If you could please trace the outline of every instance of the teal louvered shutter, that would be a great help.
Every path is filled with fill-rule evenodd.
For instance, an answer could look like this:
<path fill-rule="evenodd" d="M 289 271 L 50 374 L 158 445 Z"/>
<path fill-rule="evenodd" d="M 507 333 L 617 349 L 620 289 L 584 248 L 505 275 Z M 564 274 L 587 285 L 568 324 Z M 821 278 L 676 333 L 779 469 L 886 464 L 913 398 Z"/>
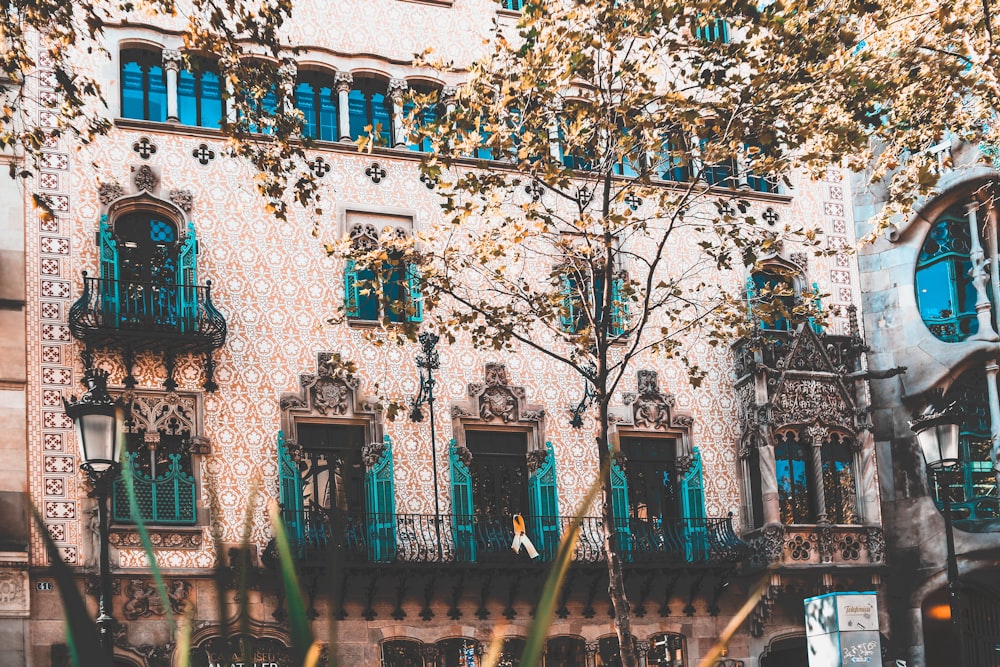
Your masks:
<path fill-rule="evenodd" d="M 279 476 L 279 492 L 282 518 L 290 538 L 301 555 L 301 550 L 304 546 L 304 519 L 302 487 L 302 480 L 298 465 L 285 446 L 285 436 L 283 431 L 279 431 L 277 441 Z"/>
<path fill-rule="evenodd" d="M 359 299 L 358 279 L 355 260 L 347 259 L 345 266 L 344 274 L 345 288 L 345 313 L 347 317 L 355 318 L 360 316 Z"/>
<path fill-rule="evenodd" d="M 100 310 L 104 326 L 112 328 L 118 328 L 120 322 L 119 281 L 119 267 L 117 243 L 108 224 L 108 218 L 106 214 L 101 216 L 98 235 L 98 242 L 100 262 L 99 271 L 99 296 Z"/>
<path fill-rule="evenodd" d="M 809 318 L 809 323 L 815 333 L 819 334 L 822 333 L 822 327 L 813 316 Z M 814 299 L 814 305 L 817 315 L 822 315 L 822 301 L 818 296 Z M 813 292 L 818 295 L 819 289 L 818 288 L 818 283 L 815 282 L 812 284 Z"/>
<path fill-rule="evenodd" d="M 457 441 L 452 439 L 449 446 L 449 462 L 451 477 L 452 508 L 453 522 L 453 536 L 457 562 L 474 562 L 476 558 L 476 548 L 474 524 L 475 520 L 475 510 L 473 500 L 472 477 L 468 467 L 459 455 Z"/>
<path fill-rule="evenodd" d="M 423 301 L 421 289 L 421 281 L 419 269 L 413 264 L 409 263 L 406 267 L 406 273 L 408 293 L 408 300 L 406 304 L 406 319 L 410 322 L 421 322 L 423 318 Z"/>
<path fill-rule="evenodd" d="M 384 449 L 379 460 L 366 471 L 365 483 L 368 536 L 368 555 L 371 562 L 391 562 L 396 556 L 396 525 L 392 444 L 387 434 L 383 439 Z"/>
<path fill-rule="evenodd" d="M 627 480 L 624 470 L 615 461 L 611 465 L 612 503 L 612 512 L 615 524 L 614 531 L 618 541 L 619 552 L 623 560 L 627 562 L 631 560 L 632 538 L 629 520 L 629 506 Z"/>
<path fill-rule="evenodd" d="M 184 239 L 179 248 L 177 265 L 178 301 L 177 306 L 179 313 L 181 331 L 190 333 L 195 331 L 197 323 L 198 304 L 197 281 L 197 242 L 194 225 L 189 220 Z"/>
<path fill-rule="evenodd" d="M 683 514 L 685 518 L 685 532 L 687 555 L 688 561 L 702 561 L 708 558 L 707 530 L 707 523 L 705 513 L 702 466 L 702 462 L 699 450 L 695 446 L 691 464 L 681 481 L 680 489 Z"/>
<path fill-rule="evenodd" d="M 571 333 L 576 331 L 576 326 L 577 317 L 576 313 L 575 286 L 575 282 L 569 275 L 562 275 L 561 280 L 562 308 L 560 314 L 560 325 L 563 330 Z"/>
<path fill-rule="evenodd" d="M 625 335 L 628 322 L 628 311 L 627 304 L 623 299 L 623 294 L 624 278 L 619 276 L 612 280 L 611 298 L 612 302 L 611 309 L 611 322 L 610 335 L 616 337 Z"/>
<path fill-rule="evenodd" d="M 559 520 L 558 497 L 554 452 L 551 442 L 545 442 L 547 455 L 544 463 L 529 476 L 529 507 L 531 514 L 529 524 L 532 529 L 529 536 L 545 561 L 552 561 L 558 548 L 559 538 Z"/>
<path fill-rule="evenodd" d="M 746 290 L 747 308 L 748 318 L 753 319 L 753 305 L 757 295 L 757 284 L 752 275 L 746 279 Z"/>

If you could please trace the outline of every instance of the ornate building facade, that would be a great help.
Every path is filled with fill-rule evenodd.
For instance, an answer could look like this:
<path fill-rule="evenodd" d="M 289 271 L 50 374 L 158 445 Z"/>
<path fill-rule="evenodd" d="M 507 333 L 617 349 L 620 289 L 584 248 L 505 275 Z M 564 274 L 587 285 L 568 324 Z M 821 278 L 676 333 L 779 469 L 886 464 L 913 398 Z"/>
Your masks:
<path fill-rule="evenodd" d="M 111 389 L 129 405 L 126 459 L 174 613 L 191 613 L 195 665 L 229 659 L 221 628 L 240 608 L 233 585 L 217 590 L 219 563 L 234 581 L 249 573 L 246 603 L 260 658 L 285 664 L 289 637 L 265 505 L 278 502 L 295 549 L 317 638 L 336 620 L 337 649 L 345 665 L 457 665 L 502 636 L 505 656 L 520 653 L 547 564 L 597 469 L 593 417 L 572 412 L 585 389 L 576 377 L 541 354 L 483 352 L 461 341 L 432 350 L 388 343 L 372 325 L 381 315 L 420 320 L 419 309 L 386 314 L 360 289 L 354 267 L 328 257 L 322 243 L 346 236 L 365 244 L 386 227 L 411 235 L 439 215 L 438 196 L 416 167 L 421 152 L 400 134 L 401 90 L 459 85 L 408 63 L 427 46 L 462 65 L 473 61 L 493 20 L 513 24 L 517 15 L 489 0 L 298 3 L 290 40 L 300 46 L 295 99 L 316 142 L 309 155 L 326 202 L 322 212 L 293 211 L 288 221 L 274 221 L 253 187 L 250 166 L 224 156 L 222 84 L 209 62 L 188 70 L 171 25 L 108 24 L 110 59 L 81 62 L 105 82 L 112 132 L 81 152 L 62 142 L 51 146 L 32 188 L 49 196 L 56 214 L 50 219 L 23 213 L 26 338 L 27 485 L 60 555 L 85 581 L 95 570 L 94 512 L 62 402 L 89 366 L 109 370 Z M 803 597 L 839 590 L 882 590 L 885 546 L 858 306 L 861 297 L 856 262 L 846 251 L 815 257 L 788 247 L 768 258 L 759 274 L 729 276 L 734 292 L 782 279 L 798 294 L 815 284 L 827 324 L 756 323 L 730 350 L 699 346 L 705 381 L 693 390 L 681 363 L 654 357 L 644 358 L 614 403 L 614 427 L 626 462 L 614 469 L 616 530 L 623 548 L 636 637 L 643 665 L 696 665 L 761 578 L 767 576 L 766 594 L 728 648 L 728 663 L 748 667 L 804 664 Z M 121 485 L 113 493 L 112 555 L 119 664 L 156 667 L 170 664 L 175 644 Z M 612 665 L 616 655 L 599 518 L 587 516 L 546 651 L 545 665 Z M 821 182 L 794 175 L 791 187 L 746 183 L 715 187 L 710 207 L 738 196 L 761 223 L 820 226 L 832 251 L 852 246 L 854 226 L 846 175 L 834 170 Z M 48 578 L 41 534 L 30 535 L 30 559 L 19 576 L 27 665 L 59 665 L 66 647 L 59 600 Z M 428 419 L 388 419 L 382 399 L 415 397 L 422 386 L 416 358 L 435 354 L 434 431 Z M 510 549 L 516 513 L 541 556 L 534 561 Z M 361 155 L 352 142 L 368 125 L 382 127 L 385 145 Z M 329 567 L 332 540 L 343 545 L 344 563 Z M 252 547 L 250 560 L 232 557 L 245 535 Z M 333 325 L 327 319 L 342 306 L 348 318 Z"/>
<path fill-rule="evenodd" d="M 917 203 L 910 217 L 899 220 L 873 243 L 862 248 L 860 258 L 865 326 L 873 352 L 868 355 L 871 371 L 884 379 L 872 381 L 871 403 L 889 559 L 908 573 L 886 581 L 895 652 L 913 665 L 949 664 L 955 655 L 948 605 L 945 526 L 943 516 L 944 495 L 950 488 L 962 600 L 961 626 L 967 664 L 996 664 L 1000 639 L 1000 585 L 996 568 L 1000 552 L 997 483 L 997 430 L 1000 420 L 997 384 L 997 293 L 998 269 L 996 200 L 998 173 L 978 148 L 954 139 L 937 145 L 943 172 L 934 194 Z M 909 421 L 927 409 L 940 410 L 951 405 L 960 425 L 959 469 L 947 485 L 944 476 L 926 471 L 919 450 L 913 444 Z M 854 198 L 859 234 L 867 234 L 886 197 L 884 190 L 859 188 Z"/>

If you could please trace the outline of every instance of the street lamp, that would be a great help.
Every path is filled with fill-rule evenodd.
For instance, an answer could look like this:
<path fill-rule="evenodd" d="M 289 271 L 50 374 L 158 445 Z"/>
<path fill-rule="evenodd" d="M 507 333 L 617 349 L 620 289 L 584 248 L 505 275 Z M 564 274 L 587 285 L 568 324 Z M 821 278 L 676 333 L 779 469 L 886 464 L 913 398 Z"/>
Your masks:
<path fill-rule="evenodd" d="M 928 472 L 935 472 L 943 487 L 943 512 L 945 524 L 947 555 L 947 576 L 949 592 L 951 623 L 956 649 L 958 667 L 966 667 L 965 654 L 961 626 L 961 593 L 952 521 L 951 493 L 953 478 L 959 467 L 959 419 L 953 403 L 938 412 L 932 405 L 922 414 L 909 423 L 920 447 Z"/>
<path fill-rule="evenodd" d="M 120 441 L 123 435 L 124 407 L 120 401 L 113 401 L 107 390 L 108 371 L 87 368 L 81 381 L 87 390 L 79 400 L 73 395 L 68 401 L 64 399 L 65 413 L 73 420 L 82 463 L 80 467 L 85 471 L 98 501 L 100 554 L 100 591 L 97 623 L 102 647 L 109 657 L 113 656 L 113 634 L 117 624 L 112 615 L 112 584 L 110 572 L 108 499 L 112 484 L 119 471 Z"/>
<path fill-rule="evenodd" d="M 417 397 L 410 400 L 411 407 L 410 420 L 416 422 L 421 422 L 424 417 L 422 408 L 426 403 L 428 407 L 430 423 L 435 515 L 435 529 L 439 561 L 443 559 L 443 546 L 441 541 L 438 468 L 436 445 L 436 435 L 434 405 L 435 400 L 434 391 L 435 384 L 434 371 L 440 368 L 440 361 L 436 346 L 439 341 L 439 336 L 431 332 L 426 331 L 418 335 L 418 340 L 421 346 L 422 354 L 418 354 L 415 360 L 420 376 L 420 385 Z"/>

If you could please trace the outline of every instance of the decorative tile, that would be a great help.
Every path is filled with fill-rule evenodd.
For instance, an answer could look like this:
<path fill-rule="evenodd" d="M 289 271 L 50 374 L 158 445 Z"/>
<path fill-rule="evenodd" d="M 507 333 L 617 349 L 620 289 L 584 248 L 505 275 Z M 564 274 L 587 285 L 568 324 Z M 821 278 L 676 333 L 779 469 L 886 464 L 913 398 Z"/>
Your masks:
<path fill-rule="evenodd" d="M 48 477 L 44 479 L 45 494 L 48 496 L 65 496 L 65 479 L 58 477 Z"/>
<path fill-rule="evenodd" d="M 69 166 L 69 157 L 67 154 L 59 153 L 46 153 L 42 155 L 41 164 L 43 169 L 58 170 L 67 170 Z"/>
<path fill-rule="evenodd" d="M 43 449 L 46 451 L 63 451 L 64 447 L 63 438 L 63 433 L 46 433 L 43 437 Z"/>
<path fill-rule="evenodd" d="M 59 189 L 59 177 L 56 173 L 40 172 L 38 178 L 39 187 L 44 189 L 55 190 Z"/>
<path fill-rule="evenodd" d="M 71 372 L 68 368 L 48 367 L 43 367 L 42 372 L 42 383 L 52 385 L 69 385 L 71 380 Z"/>
<path fill-rule="evenodd" d="M 62 392 L 58 390 L 46 389 L 42 391 L 42 405 L 48 407 L 63 406 L 62 397 Z"/>
<path fill-rule="evenodd" d="M 830 273 L 832 283 L 838 284 L 850 284 L 851 282 L 850 272 L 841 270 L 835 270 Z"/>
<path fill-rule="evenodd" d="M 61 320 L 61 308 L 59 303 L 55 302 L 42 302 L 40 309 L 40 315 L 41 319 Z M 43 361 L 55 362 L 59 361 L 57 356 L 56 359 L 47 359 L 43 357 Z"/>
<path fill-rule="evenodd" d="M 838 218 L 838 219 L 833 220 L 831 224 L 833 231 L 839 234 L 846 234 L 846 221 L 843 219 Z"/>
<path fill-rule="evenodd" d="M 60 230 L 60 222 L 58 217 L 54 216 L 50 218 L 39 218 L 39 229 L 44 232 L 53 232 L 58 233 Z"/>
<path fill-rule="evenodd" d="M 63 281 L 41 280 L 41 295 L 44 297 L 69 298 L 71 295 L 71 289 L 69 281 Z"/>
<path fill-rule="evenodd" d="M 825 202 L 823 205 L 824 214 L 833 217 L 844 217 L 844 205 L 842 204 L 830 202 Z"/>
<path fill-rule="evenodd" d="M 56 276 L 60 275 L 60 260 L 57 258 L 45 257 L 40 260 L 39 268 L 42 275 L 52 275 Z"/>
<path fill-rule="evenodd" d="M 834 200 L 843 200 L 843 188 L 840 186 L 829 186 L 829 197 Z"/>
<path fill-rule="evenodd" d="M 70 473 L 74 471 L 76 467 L 74 458 L 69 456 L 58 456 L 48 455 L 43 457 L 43 468 L 46 473 Z"/>
<path fill-rule="evenodd" d="M 852 302 L 853 298 L 852 291 L 850 288 L 840 288 L 839 293 L 841 303 L 842 302 L 848 303 Z"/>
<path fill-rule="evenodd" d="M 76 565 L 78 562 L 78 550 L 76 546 L 59 546 L 59 552 L 64 562 L 70 565 Z"/>
<path fill-rule="evenodd" d="M 58 412 L 48 411 L 43 412 L 43 427 L 47 429 L 69 429 L 74 427 L 72 421 L 61 408 Z"/>
<path fill-rule="evenodd" d="M 70 250 L 70 241 L 68 238 L 56 237 L 49 237 L 43 236 L 40 240 L 41 253 L 68 255 Z"/>
<path fill-rule="evenodd" d="M 52 540 L 55 542 L 64 542 L 66 539 L 66 526 L 62 523 L 48 523 L 46 527 Z"/>
<path fill-rule="evenodd" d="M 71 501 L 45 501 L 45 518 L 68 519 L 72 519 L 76 518 L 76 503 Z"/>
<path fill-rule="evenodd" d="M 45 324 L 42 328 L 42 339 L 45 340 L 66 341 L 67 342 L 71 340 L 70 333 L 68 327 L 63 325 Z"/>

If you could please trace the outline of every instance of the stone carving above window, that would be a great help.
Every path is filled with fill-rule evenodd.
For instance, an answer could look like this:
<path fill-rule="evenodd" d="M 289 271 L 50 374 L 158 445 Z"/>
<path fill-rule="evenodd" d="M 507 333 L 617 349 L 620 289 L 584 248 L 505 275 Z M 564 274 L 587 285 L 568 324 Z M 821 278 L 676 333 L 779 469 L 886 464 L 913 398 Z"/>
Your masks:
<path fill-rule="evenodd" d="M 652 370 L 638 370 L 637 375 L 637 392 L 627 392 L 623 394 L 623 401 L 627 408 L 625 418 L 618 423 L 628 424 L 637 429 L 666 431 L 673 430 L 689 430 L 693 421 L 692 415 L 676 411 L 676 399 L 671 393 L 660 391 L 657 372 Z"/>
<path fill-rule="evenodd" d="M 300 391 L 281 394 L 279 401 L 282 414 L 281 419 L 282 428 L 285 434 L 285 443 L 293 449 L 297 443 L 296 420 L 310 417 L 329 418 L 346 423 L 354 423 L 366 426 L 366 440 L 380 447 L 382 440 L 381 426 L 376 403 L 359 393 L 360 383 L 354 363 L 343 359 L 336 353 L 322 352 L 317 355 L 316 373 L 300 374 L 299 379 Z"/>
<path fill-rule="evenodd" d="M 470 422 L 474 423 L 516 427 L 520 426 L 522 430 L 530 430 L 533 435 L 529 439 L 529 450 L 544 450 L 544 436 L 543 429 L 545 413 L 543 406 L 527 403 L 525 387 L 512 385 L 506 368 L 504 364 L 494 362 L 485 364 L 483 383 L 470 383 L 467 388 L 467 398 L 464 403 L 452 403 L 451 411 L 456 438 L 460 446 L 464 446 L 464 423 Z"/>
<path fill-rule="evenodd" d="M 129 407 L 127 430 L 131 433 L 142 433 L 147 446 L 154 447 L 160 443 L 161 435 L 182 436 L 187 452 L 195 454 L 210 454 L 210 440 L 199 432 L 198 395 L 175 392 L 151 392 L 128 390 L 122 394 L 122 398 Z"/>

